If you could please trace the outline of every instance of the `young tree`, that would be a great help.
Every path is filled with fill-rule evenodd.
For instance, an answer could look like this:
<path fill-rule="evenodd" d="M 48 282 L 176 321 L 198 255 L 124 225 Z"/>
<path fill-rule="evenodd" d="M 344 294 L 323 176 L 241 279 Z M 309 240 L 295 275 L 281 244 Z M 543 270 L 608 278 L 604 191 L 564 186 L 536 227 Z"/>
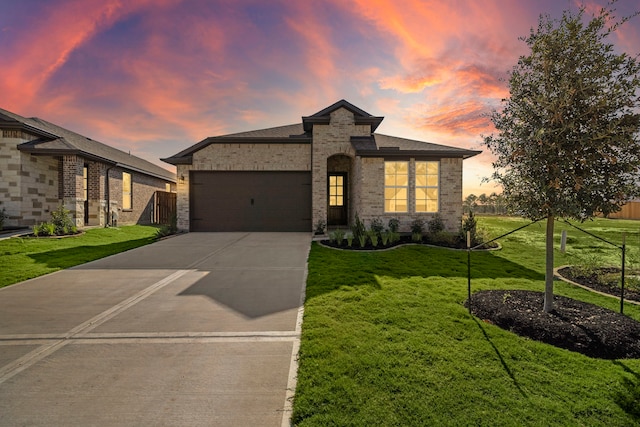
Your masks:
<path fill-rule="evenodd" d="M 640 127 L 640 66 L 636 57 L 614 53 L 614 47 L 604 41 L 626 18 L 609 27 L 614 18 L 612 9 L 603 9 L 586 23 L 583 8 L 576 15 L 565 11 L 560 21 L 541 15 L 537 30 L 532 29 L 530 35 L 523 39 L 530 49 L 529 55 L 521 57 L 510 74 L 509 82 L 510 96 L 503 101 L 503 109 L 492 113 L 491 118 L 497 132 L 484 138 L 484 143 L 496 156 L 493 178 L 502 184 L 508 205 L 522 216 L 532 219 L 547 218 L 546 237 L 546 276 L 544 312 L 553 310 L 553 242 L 554 222 L 555 218 L 572 218 L 583 221 L 601 213 L 605 215 L 618 211 L 623 203 L 638 194 L 637 178 L 640 168 L 640 144 L 637 137 Z"/>

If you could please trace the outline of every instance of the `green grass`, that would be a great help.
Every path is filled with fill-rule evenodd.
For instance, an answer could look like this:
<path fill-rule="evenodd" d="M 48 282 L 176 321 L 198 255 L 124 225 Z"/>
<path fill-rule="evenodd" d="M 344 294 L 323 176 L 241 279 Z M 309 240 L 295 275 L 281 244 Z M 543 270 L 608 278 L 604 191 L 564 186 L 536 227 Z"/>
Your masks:
<path fill-rule="evenodd" d="M 293 420 L 296 425 L 305 426 L 506 425 L 585 425 L 622 426 L 640 424 L 640 360 L 598 360 L 521 337 L 471 317 L 463 304 L 467 294 L 467 253 L 417 246 L 409 246 L 386 252 L 367 253 L 337 251 L 314 244 L 310 252 L 303 330 Z M 474 292 L 485 289 L 528 289 L 542 291 L 544 287 L 544 222 L 501 240 L 503 250 L 496 252 L 473 252 L 472 287 Z M 570 232 L 567 254 L 556 253 L 556 265 L 570 263 L 573 258 L 589 252 L 602 254 L 603 262 L 619 262 L 619 256 L 586 237 Z M 640 222 L 597 220 L 583 226 L 614 240 L 624 231 L 638 233 Z M 556 281 L 556 293 L 618 310 L 620 302 Z M 527 222 L 508 218 L 481 218 L 479 223 L 495 236 Z M 640 306 L 625 305 L 625 313 L 640 321 Z"/>
<path fill-rule="evenodd" d="M 156 239 L 157 227 L 136 225 L 113 228 L 97 228 L 88 230 L 82 235 L 58 239 L 46 238 L 15 238 L 0 240 L 0 288 L 15 283 L 101 258 L 151 243 Z"/>

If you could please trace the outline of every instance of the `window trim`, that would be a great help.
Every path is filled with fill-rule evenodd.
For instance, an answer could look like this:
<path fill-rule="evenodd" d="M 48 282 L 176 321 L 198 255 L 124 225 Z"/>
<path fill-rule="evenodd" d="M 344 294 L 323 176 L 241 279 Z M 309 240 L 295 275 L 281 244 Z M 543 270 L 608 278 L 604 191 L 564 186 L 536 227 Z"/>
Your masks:
<path fill-rule="evenodd" d="M 425 213 L 436 213 L 440 212 L 440 194 L 441 172 L 441 162 L 438 160 L 417 160 L 417 158 L 414 162 L 413 180 L 414 184 L 414 212 L 422 214 Z M 435 163 L 437 166 L 437 181 L 436 185 L 418 185 L 418 175 L 417 171 L 418 167 L 418 163 L 423 163 L 427 164 L 428 169 L 428 163 Z M 437 194 L 436 205 L 436 210 L 432 211 L 427 209 L 428 210 L 418 210 L 418 189 L 425 189 L 425 193 L 429 189 L 434 189 L 435 187 Z M 427 196 L 426 203 L 427 208 L 429 199 Z M 426 175 L 428 178 L 429 174 Z"/>
<path fill-rule="evenodd" d="M 384 172 L 383 185 L 384 189 L 383 193 L 384 202 L 383 209 L 384 213 L 399 214 L 404 214 L 409 213 L 410 193 L 411 162 L 407 160 L 384 160 Z M 388 185 L 387 180 L 387 164 L 391 163 L 402 163 L 406 165 L 407 177 L 406 185 Z M 405 210 L 387 210 L 387 202 L 392 200 L 396 202 L 400 199 L 388 199 L 386 196 L 387 189 L 404 189 L 406 192 L 405 204 L 406 208 Z M 395 177 L 399 176 L 396 172 Z"/>

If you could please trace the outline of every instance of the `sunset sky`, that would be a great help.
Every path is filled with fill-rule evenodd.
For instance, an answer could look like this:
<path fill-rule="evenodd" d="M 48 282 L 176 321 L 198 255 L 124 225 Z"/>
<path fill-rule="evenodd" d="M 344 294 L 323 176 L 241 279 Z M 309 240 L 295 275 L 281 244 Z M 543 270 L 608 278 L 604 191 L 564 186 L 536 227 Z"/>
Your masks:
<path fill-rule="evenodd" d="M 528 35 L 541 13 L 560 18 L 563 9 L 577 12 L 580 2 L 569 0 L 352 0 L 1 0 L 0 29 L 0 107 L 27 117 L 39 117 L 172 169 L 158 159 L 170 156 L 209 136 L 296 123 L 343 98 L 373 115 L 384 117 L 379 133 L 480 150 L 483 135 L 493 132 L 486 114 L 508 95 L 505 79 L 520 55 L 527 53 L 526 44 L 517 38 Z M 465 162 L 464 195 L 496 192 L 495 184 L 479 182 L 491 174 L 491 156 L 486 152 Z M 640 54 L 640 16 L 625 24 L 609 39 L 621 53 Z M 619 0 L 616 16 L 625 16 L 640 8 L 636 0 Z M 588 11 L 597 12 L 606 0 L 584 2 Z"/>

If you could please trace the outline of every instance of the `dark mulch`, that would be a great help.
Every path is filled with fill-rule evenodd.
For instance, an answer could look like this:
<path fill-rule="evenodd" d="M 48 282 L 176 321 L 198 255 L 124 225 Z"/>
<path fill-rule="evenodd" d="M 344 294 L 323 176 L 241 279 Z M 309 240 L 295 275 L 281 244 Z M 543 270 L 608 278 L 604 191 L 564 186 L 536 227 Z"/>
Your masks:
<path fill-rule="evenodd" d="M 607 267 L 597 268 L 592 274 L 586 275 L 580 274 L 581 270 L 570 266 L 558 270 L 559 275 L 582 285 L 601 292 L 620 297 L 622 291 L 619 285 L 619 278 L 621 274 L 621 268 Z M 624 299 L 640 302 L 640 292 L 635 289 L 627 287 L 625 288 Z M 604 280 L 607 276 L 616 278 L 613 280 Z M 632 273 L 630 270 L 625 273 L 628 274 Z"/>
<path fill-rule="evenodd" d="M 543 312 L 544 293 L 539 292 L 515 290 L 478 291 L 471 296 L 471 312 L 480 319 L 496 325 L 519 335 L 596 358 L 609 359 L 640 358 L 640 322 L 621 314 L 595 305 L 560 296 L 554 296 L 554 310 L 550 313 Z"/>

